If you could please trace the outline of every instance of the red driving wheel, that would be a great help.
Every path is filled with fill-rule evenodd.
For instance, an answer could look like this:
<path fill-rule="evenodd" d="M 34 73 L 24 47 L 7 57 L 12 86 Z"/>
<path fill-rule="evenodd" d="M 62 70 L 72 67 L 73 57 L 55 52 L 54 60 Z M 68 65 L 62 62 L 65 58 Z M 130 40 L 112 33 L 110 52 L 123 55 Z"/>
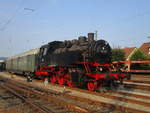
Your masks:
<path fill-rule="evenodd" d="M 65 84 L 64 83 L 64 78 L 63 77 L 59 77 L 58 79 L 58 83 L 61 85 Z"/>

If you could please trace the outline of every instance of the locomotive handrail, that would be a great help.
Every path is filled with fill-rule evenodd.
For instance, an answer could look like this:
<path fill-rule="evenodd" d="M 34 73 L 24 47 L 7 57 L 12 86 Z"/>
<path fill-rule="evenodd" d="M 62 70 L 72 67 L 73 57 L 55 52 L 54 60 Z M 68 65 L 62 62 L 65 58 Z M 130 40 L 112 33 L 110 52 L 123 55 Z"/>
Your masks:
<path fill-rule="evenodd" d="M 88 64 L 94 66 L 107 66 L 105 67 L 110 66 L 112 65 L 110 64 L 101 64 L 96 62 L 92 63 L 94 62 L 77 62 L 74 64 Z"/>

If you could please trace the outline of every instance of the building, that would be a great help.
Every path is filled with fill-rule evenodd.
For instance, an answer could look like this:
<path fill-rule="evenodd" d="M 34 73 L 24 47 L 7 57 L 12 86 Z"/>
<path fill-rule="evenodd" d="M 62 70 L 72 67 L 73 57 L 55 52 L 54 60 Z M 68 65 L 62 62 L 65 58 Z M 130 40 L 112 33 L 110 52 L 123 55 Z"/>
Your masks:
<path fill-rule="evenodd" d="M 137 49 L 136 47 L 131 47 L 129 48 L 124 48 L 123 50 L 125 53 L 125 58 L 126 60 L 130 60 L 130 59 L 133 54 Z"/>
<path fill-rule="evenodd" d="M 148 57 L 150 60 L 150 42 L 146 42 L 148 43 L 143 43 L 141 47 L 138 49 L 141 50 L 143 52 L 144 56 Z"/>

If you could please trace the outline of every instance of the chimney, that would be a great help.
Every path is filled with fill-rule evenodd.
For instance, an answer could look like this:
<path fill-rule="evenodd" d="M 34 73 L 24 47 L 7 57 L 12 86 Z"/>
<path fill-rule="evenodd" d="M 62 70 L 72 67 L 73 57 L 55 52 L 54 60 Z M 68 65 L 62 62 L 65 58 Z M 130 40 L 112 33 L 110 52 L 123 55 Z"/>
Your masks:
<path fill-rule="evenodd" d="M 88 40 L 89 42 L 94 41 L 94 33 L 88 33 Z"/>

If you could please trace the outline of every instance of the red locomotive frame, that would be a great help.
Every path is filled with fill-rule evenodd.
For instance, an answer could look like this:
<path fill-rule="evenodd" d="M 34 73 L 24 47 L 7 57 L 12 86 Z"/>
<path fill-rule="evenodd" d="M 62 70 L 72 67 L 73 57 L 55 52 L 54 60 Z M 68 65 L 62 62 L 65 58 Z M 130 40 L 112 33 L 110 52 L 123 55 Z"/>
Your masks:
<path fill-rule="evenodd" d="M 48 78 L 51 83 L 57 83 L 61 85 L 68 85 L 70 87 L 76 87 L 76 86 L 73 82 L 71 78 L 71 72 L 72 72 L 76 72 L 79 73 L 77 69 L 78 66 L 76 65 L 80 65 L 84 68 L 81 69 L 85 71 L 83 73 L 82 71 L 83 77 L 87 77 L 86 78 L 85 84 L 88 90 L 93 91 L 98 89 L 102 87 L 103 82 L 105 79 L 106 77 L 107 79 L 109 78 L 115 81 L 121 81 L 122 83 L 123 78 L 127 77 L 126 74 L 125 74 L 121 72 L 113 72 L 112 69 L 112 64 L 100 64 L 96 62 L 76 62 L 75 64 L 70 67 L 65 67 L 53 66 L 49 66 L 39 67 L 35 73 L 36 76 L 38 77 L 42 77 L 43 79 Z M 95 72 L 90 68 L 92 67 L 101 69 L 105 69 L 105 71 L 95 71 Z M 70 73 L 68 70 L 72 70 L 71 71 Z M 107 68 L 107 72 L 106 70 Z"/>

